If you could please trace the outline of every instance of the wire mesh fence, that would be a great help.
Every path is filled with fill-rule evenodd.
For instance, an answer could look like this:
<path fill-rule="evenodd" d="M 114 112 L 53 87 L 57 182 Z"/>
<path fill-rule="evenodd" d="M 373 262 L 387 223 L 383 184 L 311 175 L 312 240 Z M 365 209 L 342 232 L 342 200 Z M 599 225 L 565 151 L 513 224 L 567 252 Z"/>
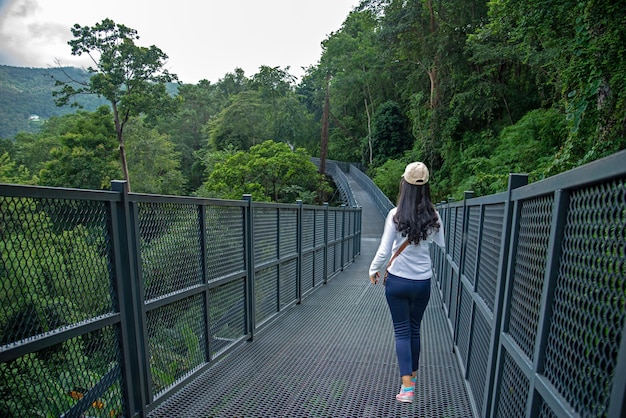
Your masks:
<path fill-rule="evenodd" d="M 508 192 L 474 199 L 469 193 L 464 201 L 438 204 L 448 239 L 446 250 L 433 249 L 436 274 L 455 341 L 457 354 L 478 415 L 484 417 L 620 417 L 626 414 L 624 395 L 626 387 L 626 211 L 626 151 L 528 186 L 525 176 L 511 175 Z"/>
<path fill-rule="evenodd" d="M 48 416 L 81 417 L 143 416 L 212 363 L 248 339 L 273 318 L 294 305 L 316 287 L 338 273 L 358 255 L 360 236 L 360 208 L 258 203 L 249 200 L 229 201 L 126 193 L 123 183 L 114 182 L 112 192 L 0 185 L 0 407 L 1 417 Z"/>

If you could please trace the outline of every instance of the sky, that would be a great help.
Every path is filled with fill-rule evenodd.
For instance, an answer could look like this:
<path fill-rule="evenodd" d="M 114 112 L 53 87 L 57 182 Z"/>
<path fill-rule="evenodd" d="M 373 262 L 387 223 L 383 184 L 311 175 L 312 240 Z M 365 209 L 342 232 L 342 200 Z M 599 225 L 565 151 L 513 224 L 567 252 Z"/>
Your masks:
<path fill-rule="evenodd" d="M 90 63 L 84 55 L 80 57 L 72 56 L 68 41 L 72 39 L 71 28 L 74 24 L 93 26 L 106 18 L 136 30 L 140 38 L 137 45 L 148 47 L 154 44 L 169 57 L 165 66 L 167 70 L 178 75 L 179 80 L 185 83 L 195 84 L 203 78 L 214 83 L 239 66 L 247 77 L 254 76 L 262 65 L 283 68 L 290 67 L 289 73 L 299 78 L 305 73 L 301 68 L 317 64 L 321 56 L 321 42 L 333 32 L 338 31 L 349 13 L 359 4 L 358 0 L 93 0 L 0 0 L 0 65 L 42 68 L 61 66 L 87 67 Z"/>

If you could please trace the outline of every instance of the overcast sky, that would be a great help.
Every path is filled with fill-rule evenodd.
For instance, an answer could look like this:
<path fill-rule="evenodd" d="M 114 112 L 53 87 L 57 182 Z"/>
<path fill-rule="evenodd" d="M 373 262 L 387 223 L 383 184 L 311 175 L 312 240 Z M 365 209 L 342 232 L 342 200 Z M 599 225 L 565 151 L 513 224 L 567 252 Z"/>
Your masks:
<path fill-rule="evenodd" d="M 317 64 L 321 54 L 321 43 L 331 32 L 338 31 L 351 10 L 359 4 L 359 0 L 137 0 L 0 0 L 0 64 L 13 66 L 45 68 L 56 66 L 57 59 L 62 66 L 86 67 L 89 63 L 82 57 L 74 57 L 67 42 L 72 39 L 71 28 L 76 23 L 82 26 L 92 26 L 106 18 L 136 30 L 140 37 L 139 46 L 155 45 L 170 57 L 165 68 L 178 75 L 181 82 L 194 84 L 203 79 L 215 82 L 239 66 L 249 78 L 256 73 L 261 65 L 284 68 L 290 66 L 290 74 L 300 77 L 303 73 L 301 68 Z"/>

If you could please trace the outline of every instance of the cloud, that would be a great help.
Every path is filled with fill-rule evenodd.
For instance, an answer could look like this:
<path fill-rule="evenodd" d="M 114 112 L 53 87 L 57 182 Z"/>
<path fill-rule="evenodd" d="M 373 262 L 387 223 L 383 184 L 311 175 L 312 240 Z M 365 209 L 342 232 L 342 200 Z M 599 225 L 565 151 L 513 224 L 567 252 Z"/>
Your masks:
<path fill-rule="evenodd" d="M 57 59 L 65 66 L 83 66 L 85 60 L 72 57 L 70 48 L 67 43 L 71 38 L 70 24 L 49 19 L 45 12 L 36 0 L 14 0 L 0 6 L 0 64 L 35 67 L 44 67 L 54 66 Z"/>
<path fill-rule="evenodd" d="M 8 2 L 11 11 L 10 13 L 12 17 L 17 18 L 25 18 L 35 13 L 40 9 L 36 0 L 14 0 Z"/>
<path fill-rule="evenodd" d="M 289 65 L 291 74 L 299 76 L 303 73 L 301 68 L 316 64 L 321 54 L 320 44 L 331 31 L 336 31 L 359 0 L 253 0 L 213 0 L 200 2 L 193 0 L 177 0 L 174 6 L 169 0 L 110 0 L 94 2 L 82 0 L 0 0 L 0 64 L 20 66 L 43 67 L 54 66 L 57 58 L 63 66 L 87 66 L 92 64 L 86 56 L 73 57 L 68 41 L 72 39 L 71 28 L 76 23 L 82 26 L 92 26 L 107 17 L 136 30 L 140 37 L 139 43 L 144 46 L 157 45 L 169 58 L 166 68 L 186 83 L 194 83 L 203 78 L 214 82 L 238 67 L 244 69 L 246 76 L 252 76 L 263 65 L 285 68 Z"/>

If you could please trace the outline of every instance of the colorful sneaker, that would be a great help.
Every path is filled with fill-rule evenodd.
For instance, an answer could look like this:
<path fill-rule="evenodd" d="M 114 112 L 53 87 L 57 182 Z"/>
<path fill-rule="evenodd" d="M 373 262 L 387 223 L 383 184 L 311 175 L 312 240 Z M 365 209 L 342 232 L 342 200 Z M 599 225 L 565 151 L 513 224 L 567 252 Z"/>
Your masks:
<path fill-rule="evenodd" d="M 414 393 L 414 386 L 412 386 L 406 387 L 402 385 L 401 388 L 401 392 L 396 395 L 396 399 L 401 402 L 409 403 L 413 403 Z"/>
<path fill-rule="evenodd" d="M 417 386 L 416 385 L 416 383 L 417 377 L 412 377 L 411 380 L 413 387 Z"/>

